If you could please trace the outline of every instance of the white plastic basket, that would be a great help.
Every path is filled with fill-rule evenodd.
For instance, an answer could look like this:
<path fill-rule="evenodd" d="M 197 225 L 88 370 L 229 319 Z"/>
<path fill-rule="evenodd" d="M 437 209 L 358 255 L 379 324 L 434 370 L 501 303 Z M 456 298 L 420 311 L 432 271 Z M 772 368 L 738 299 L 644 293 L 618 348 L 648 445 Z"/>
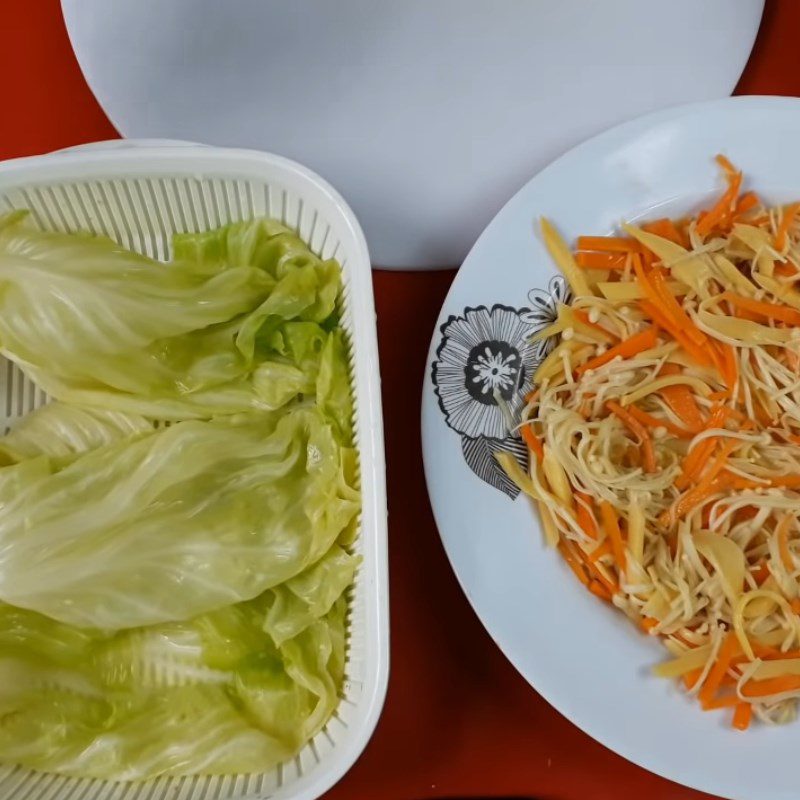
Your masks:
<path fill-rule="evenodd" d="M 363 506 L 356 548 L 363 560 L 349 599 L 346 678 L 338 710 L 323 731 L 291 761 L 263 774 L 216 777 L 161 778 L 145 783 L 120 783 L 74 779 L 33 772 L 17 767 L 0 767 L 0 799 L 11 800 L 227 800 L 250 798 L 312 800 L 332 786 L 352 765 L 368 741 L 382 708 L 388 677 L 388 604 L 385 472 L 376 331 L 369 256 L 361 228 L 343 199 L 322 179 L 296 163 L 261 152 L 215 148 L 179 142 L 142 142 L 128 141 L 102 143 L 0 164 L 0 213 L 19 208 L 29 208 L 37 226 L 66 231 L 85 230 L 106 234 L 126 246 L 161 260 L 168 256 L 170 237 L 176 232 L 203 230 L 261 214 L 277 218 L 295 230 L 321 256 L 338 258 L 344 273 L 343 324 L 349 334 Z M 0 357 L 0 430 L 47 400 L 14 365 Z"/>

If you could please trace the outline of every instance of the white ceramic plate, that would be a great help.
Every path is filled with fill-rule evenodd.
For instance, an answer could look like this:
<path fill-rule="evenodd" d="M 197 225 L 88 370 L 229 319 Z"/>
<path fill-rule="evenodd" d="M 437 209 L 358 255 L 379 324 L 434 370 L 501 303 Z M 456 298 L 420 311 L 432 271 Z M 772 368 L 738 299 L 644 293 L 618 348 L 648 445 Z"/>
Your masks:
<path fill-rule="evenodd" d="M 523 496 L 513 499 L 492 463 L 491 450 L 517 445 L 491 438 L 500 432 L 498 408 L 481 390 L 492 380 L 527 391 L 529 374 L 540 355 L 526 344 L 526 335 L 546 322 L 561 286 L 533 224 L 541 214 L 551 218 L 569 240 L 581 233 L 606 235 L 622 220 L 690 209 L 720 190 L 722 182 L 712 156 L 721 151 L 745 172 L 748 183 L 769 200 L 781 202 L 800 197 L 800 99 L 744 97 L 682 107 L 650 115 L 607 132 L 572 150 L 530 181 L 493 220 L 469 254 L 445 302 L 431 345 L 422 408 L 425 471 L 436 520 L 451 562 L 468 597 L 490 634 L 518 670 L 552 705 L 595 739 L 637 764 L 685 785 L 740 800 L 795 800 L 800 794 L 797 768 L 800 722 L 780 728 L 757 725 L 745 734 L 732 730 L 726 712 L 704 713 L 671 682 L 650 677 L 649 668 L 665 656 L 659 644 L 638 633 L 626 619 L 582 589 L 558 554 L 545 548 L 535 512 Z"/>
<path fill-rule="evenodd" d="M 307 164 L 339 188 L 361 219 L 375 264 L 387 266 L 458 265 L 480 231 L 525 178 L 576 143 L 613 124 L 668 105 L 729 95 L 748 57 L 761 16 L 763 0 L 601 0 L 273 0 L 62 0 L 68 31 L 84 74 L 110 119 L 125 137 L 175 138 L 278 152 Z"/>

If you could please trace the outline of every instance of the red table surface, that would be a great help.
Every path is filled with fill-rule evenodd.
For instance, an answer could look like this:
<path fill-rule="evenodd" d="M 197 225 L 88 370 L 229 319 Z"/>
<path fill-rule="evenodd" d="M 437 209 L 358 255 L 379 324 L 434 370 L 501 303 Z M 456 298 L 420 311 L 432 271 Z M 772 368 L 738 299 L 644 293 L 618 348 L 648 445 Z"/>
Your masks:
<path fill-rule="evenodd" d="M 455 272 L 374 272 L 382 376 L 388 474 L 391 611 L 391 675 L 385 708 L 373 738 L 351 772 L 326 796 L 331 800 L 409 800 L 439 797 L 514 796 L 553 800 L 640 800 L 685 800 L 707 796 L 679 786 L 632 765 L 589 738 L 549 706 L 516 672 L 480 625 L 459 588 L 445 556 L 432 517 L 423 476 L 419 421 L 420 396 L 427 351 L 437 315 Z M 41 153 L 59 148 L 118 136 L 88 89 L 71 50 L 57 0 L 34 0 L 24 3 L 5 0 L 1 18 L 0 73 L 4 76 L 0 128 L 0 159 Z M 761 31 L 736 93 L 800 95 L 800 54 L 795 39 L 800 27 L 800 4 L 795 0 L 767 0 Z M 586 679 L 592 679 L 588 657 Z"/>

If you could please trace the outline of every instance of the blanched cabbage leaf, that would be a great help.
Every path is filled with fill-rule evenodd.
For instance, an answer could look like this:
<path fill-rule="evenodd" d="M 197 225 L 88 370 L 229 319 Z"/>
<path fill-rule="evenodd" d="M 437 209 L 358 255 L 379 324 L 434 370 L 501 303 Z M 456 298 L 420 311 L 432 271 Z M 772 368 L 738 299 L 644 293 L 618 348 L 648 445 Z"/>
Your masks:
<path fill-rule="evenodd" d="M 344 481 L 341 449 L 331 429 L 313 408 L 295 410 L 282 416 L 269 415 L 204 422 L 186 421 L 130 441 L 109 444 L 89 453 L 62 469 L 30 481 L 4 509 L 0 517 L 0 600 L 78 626 L 119 629 L 187 618 L 250 598 L 293 577 L 325 554 L 358 511 L 358 493 Z"/>
<path fill-rule="evenodd" d="M 84 453 L 112 442 L 153 431 L 153 423 L 141 416 L 87 407 L 74 406 L 55 402 L 46 405 L 22 418 L 5 437 L 0 437 L 0 466 L 43 455 L 51 458 L 54 463 L 67 462 Z"/>
<path fill-rule="evenodd" d="M 97 366 L 111 360 L 112 356 L 145 348 L 158 340 L 192 332 L 247 312 L 266 298 L 276 282 L 264 271 L 251 266 L 217 270 L 212 274 L 190 262 L 174 262 L 166 265 L 126 250 L 106 237 L 38 231 L 21 218 L 0 227 L 0 344 L 7 355 L 56 374 L 72 376 L 77 382 L 98 378 Z"/>
<path fill-rule="evenodd" d="M 173 261 L 163 264 L 129 252 L 104 237 L 40 232 L 16 218 L 0 229 L 0 352 L 16 362 L 44 391 L 63 401 L 170 420 L 204 418 L 212 415 L 276 409 L 313 389 L 325 341 L 337 325 L 336 304 L 341 286 L 341 269 L 334 260 L 322 261 L 293 233 L 278 222 L 264 219 L 230 225 L 207 233 L 176 236 Z M 321 340 L 312 351 L 293 341 L 299 337 Z"/>
<path fill-rule="evenodd" d="M 278 644 L 264 630 L 265 613 L 274 612 L 274 595 L 269 592 L 260 597 L 187 622 L 127 631 L 112 636 L 74 629 L 31 612 L 0 607 L 0 750 L 5 760 L 52 772 L 119 780 L 139 780 L 165 774 L 260 772 L 290 757 L 322 728 L 338 703 L 337 693 L 344 674 L 346 601 L 340 596 L 323 615 L 309 617 L 292 638 Z M 352 564 L 342 565 L 345 574 L 352 575 Z M 284 628 L 292 623 L 287 617 L 279 623 Z"/>

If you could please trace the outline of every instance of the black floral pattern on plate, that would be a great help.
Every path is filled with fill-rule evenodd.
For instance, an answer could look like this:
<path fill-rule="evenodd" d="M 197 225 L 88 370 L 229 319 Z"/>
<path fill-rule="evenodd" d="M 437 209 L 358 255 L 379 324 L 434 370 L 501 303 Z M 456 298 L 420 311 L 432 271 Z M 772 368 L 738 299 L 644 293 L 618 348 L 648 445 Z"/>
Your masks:
<path fill-rule="evenodd" d="M 513 499 L 520 493 L 496 462 L 495 453 L 502 451 L 512 452 L 523 464 L 527 466 L 527 449 L 517 432 L 509 429 L 508 412 L 515 419 L 524 404 L 524 397 L 530 389 L 532 376 L 553 345 L 551 341 L 530 342 L 534 334 L 555 320 L 559 304 L 568 300 L 568 289 L 562 277 L 553 277 L 546 290 L 535 289 L 528 293 L 529 307 L 518 309 L 499 304 L 465 309 L 461 315 L 451 316 L 441 327 L 441 338 L 432 367 L 432 381 L 446 425 L 461 437 L 462 450 L 466 463 L 477 476 Z"/>

